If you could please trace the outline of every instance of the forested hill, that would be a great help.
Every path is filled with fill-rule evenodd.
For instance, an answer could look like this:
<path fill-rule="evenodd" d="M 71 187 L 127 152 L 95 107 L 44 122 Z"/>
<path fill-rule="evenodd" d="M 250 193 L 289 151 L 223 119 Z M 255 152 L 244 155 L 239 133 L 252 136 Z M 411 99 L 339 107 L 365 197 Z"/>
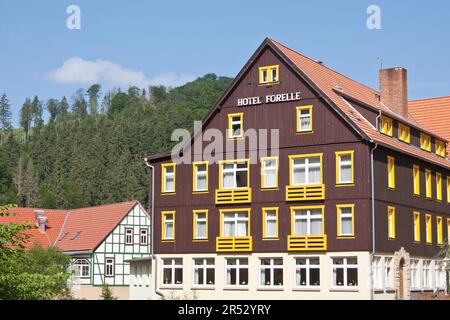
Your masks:
<path fill-rule="evenodd" d="M 0 101 L 0 133 L 2 138 L 0 148 L 0 204 L 15 203 L 21 206 L 49 208 L 75 208 L 136 199 L 147 207 L 149 178 L 143 159 L 146 155 L 170 150 L 173 144 L 170 140 L 171 132 L 177 128 L 192 129 L 194 120 L 201 120 L 230 83 L 232 79 L 208 74 L 190 83 L 170 90 L 164 87 L 150 87 L 146 91 L 132 86 L 126 91 L 114 90 L 102 93 L 100 85 L 93 85 L 85 91 L 81 88 L 69 99 L 50 99 L 46 102 L 40 101 L 38 97 L 26 100 L 20 111 L 20 128 L 12 129 L 8 122 L 9 103 L 5 94 Z M 47 124 L 43 121 L 44 109 L 50 115 Z"/>

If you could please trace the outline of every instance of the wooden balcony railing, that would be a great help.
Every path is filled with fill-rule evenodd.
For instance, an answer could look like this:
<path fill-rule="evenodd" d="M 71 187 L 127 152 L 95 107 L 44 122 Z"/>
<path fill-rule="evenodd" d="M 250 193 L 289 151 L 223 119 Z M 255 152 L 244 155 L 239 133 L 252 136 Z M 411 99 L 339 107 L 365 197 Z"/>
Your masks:
<path fill-rule="evenodd" d="M 287 245 L 289 251 L 327 251 L 327 235 L 301 236 L 295 236 L 289 235 Z"/>
<path fill-rule="evenodd" d="M 219 252 L 247 252 L 252 251 L 252 238 L 253 237 L 250 236 L 246 237 L 217 237 L 216 240 L 216 251 Z"/>
<path fill-rule="evenodd" d="M 218 204 L 236 204 L 251 203 L 252 195 L 251 188 L 240 188 L 238 189 L 216 189 L 215 198 L 215 203 Z"/>
<path fill-rule="evenodd" d="M 321 200 L 325 200 L 325 185 L 315 185 L 293 186 L 286 186 L 286 201 L 302 201 Z"/>

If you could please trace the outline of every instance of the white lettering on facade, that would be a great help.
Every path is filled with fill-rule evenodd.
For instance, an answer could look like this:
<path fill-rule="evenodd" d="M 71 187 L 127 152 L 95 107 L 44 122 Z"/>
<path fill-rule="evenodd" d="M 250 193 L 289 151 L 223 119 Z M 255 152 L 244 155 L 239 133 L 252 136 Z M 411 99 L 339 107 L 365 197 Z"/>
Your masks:
<path fill-rule="evenodd" d="M 287 102 L 301 100 L 301 96 L 300 92 L 296 92 L 294 93 L 288 93 L 271 95 L 267 95 L 264 100 L 266 104 L 271 103 Z M 258 105 L 263 103 L 261 97 L 250 97 L 248 98 L 239 98 L 237 101 L 237 105 L 240 106 L 245 106 Z"/>

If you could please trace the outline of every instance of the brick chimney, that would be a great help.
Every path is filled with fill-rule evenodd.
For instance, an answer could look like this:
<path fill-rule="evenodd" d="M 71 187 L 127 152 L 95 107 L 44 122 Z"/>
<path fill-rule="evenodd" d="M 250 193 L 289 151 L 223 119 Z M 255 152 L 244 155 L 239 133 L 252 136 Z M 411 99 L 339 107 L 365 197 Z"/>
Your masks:
<path fill-rule="evenodd" d="M 408 92 L 407 71 L 405 68 L 397 67 L 398 68 L 381 69 L 379 74 L 380 80 L 380 98 L 381 102 L 385 104 L 389 109 L 398 114 L 403 116 L 407 116 L 408 112 Z"/>

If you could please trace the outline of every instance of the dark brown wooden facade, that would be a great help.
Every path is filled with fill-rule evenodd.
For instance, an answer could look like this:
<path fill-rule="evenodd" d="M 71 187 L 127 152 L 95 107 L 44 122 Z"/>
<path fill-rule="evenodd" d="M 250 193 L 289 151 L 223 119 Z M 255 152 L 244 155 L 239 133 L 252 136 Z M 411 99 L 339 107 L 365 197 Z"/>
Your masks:
<path fill-rule="evenodd" d="M 375 145 L 361 136 L 332 106 L 328 104 L 306 80 L 280 57 L 269 45 L 257 51 L 246 69 L 242 71 L 233 86 L 215 108 L 202 130 L 216 128 L 225 134 L 228 124 L 228 114 L 242 112 L 244 116 L 244 129 L 279 129 L 279 156 L 278 190 L 261 190 L 260 159 L 250 166 L 250 187 L 252 191 L 252 200 L 250 204 L 215 205 L 215 192 L 219 183 L 219 166 L 215 163 L 209 163 L 208 188 L 209 192 L 204 194 L 193 194 L 193 168 L 191 164 L 176 165 L 176 194 L 161 195 L 161 163 L 171 163 L 170 157 L 155 158 L 151 161 L 155 168 L 155 240 L 154 249 L 156 254 L 216 253 L 216 237 L 220 237 L 220 209 L 251 208 L 250 229 L 253 243 L 251 252 L 287 252 L 287 237 L 291 234 L 291 207 L 324 205 L 324 231 L 327 236 L 327 251 L 372 251 L 372 209 L 371 152 Z M 375 236 L 375 248 L 377 252 L 394 252 L 403 247 L 411 254 L 433 258 L 441 249 L 436 242 L 436 216 L 443 217 L 443 238 L 447 237 L 447 222 L 450 205 L 447 201 L 446 187 L 446 177 L 450 175 L 450 171 L 411 156 L 379 146 L 374 151 Z M 325 200 L 316 201 L 288 202 L 285 197 L 285 188 L 289 183 L 289 155 L 323 153 L 322 174 L 326 192 Z M 354 151 L 354 186 L 336 186 L 336 153 L 340 151 Z M 355 237 L 347 239 L 338 239 L 337 234 L 337 220 L 336 205 L 355 204 L 354 223 Z M 302 97 L 300 101 L 237 107 L 237 99 L 241 98 L 267 95 L 300 91 Z M 262 236 L 262 207 L 279 207 L 279 241 L 263 241 Z M 419 211 L 423 215 L 421 226 L 423 236 L 425 232 L 425 214 L 433 214 L 433 244 L 426 244 L 424 239 L 419 243 L 414 243 L 413 211 Z M 302 135 L 296 134 L 296 106 L 313 105 L 313 133 Z M 193 210 L 208 210 L 208 241 L 199 242 L 193 241 Z M 161 211 L 176 211 L 175 242 L 161 241 Z M 258 85 L 258 67 L 279 64 L 280 82 L 274 85 Z M 396 189 L 392 191 L 387 188 L 387 155 L 396 158 Z M 396 240 L 388 240 L 387 206 L 396 206 Z M 412 164 L 420 165 L 422 195 L 418 197 L 413 195 Z M 433 200 L 427 200 L 424 195 L 425 185 L 424 171 L 427 167 L 433 171 Z M 378 113 L 355 102 L 354 106 L 371 124 L 376 125 Z M 443 179 L 443 201 L 435 201 L 435 172 L 441 172 Z M 411 143 L 419 146 L 419 132 L 411 127 Z M 394 137 L 397 136 L 397 122 L 394 121 Z M 250 157 L 247 142 L 245 159 Z M 204 142 L 203 147 L 207 146 L 209 142 Z"/>

